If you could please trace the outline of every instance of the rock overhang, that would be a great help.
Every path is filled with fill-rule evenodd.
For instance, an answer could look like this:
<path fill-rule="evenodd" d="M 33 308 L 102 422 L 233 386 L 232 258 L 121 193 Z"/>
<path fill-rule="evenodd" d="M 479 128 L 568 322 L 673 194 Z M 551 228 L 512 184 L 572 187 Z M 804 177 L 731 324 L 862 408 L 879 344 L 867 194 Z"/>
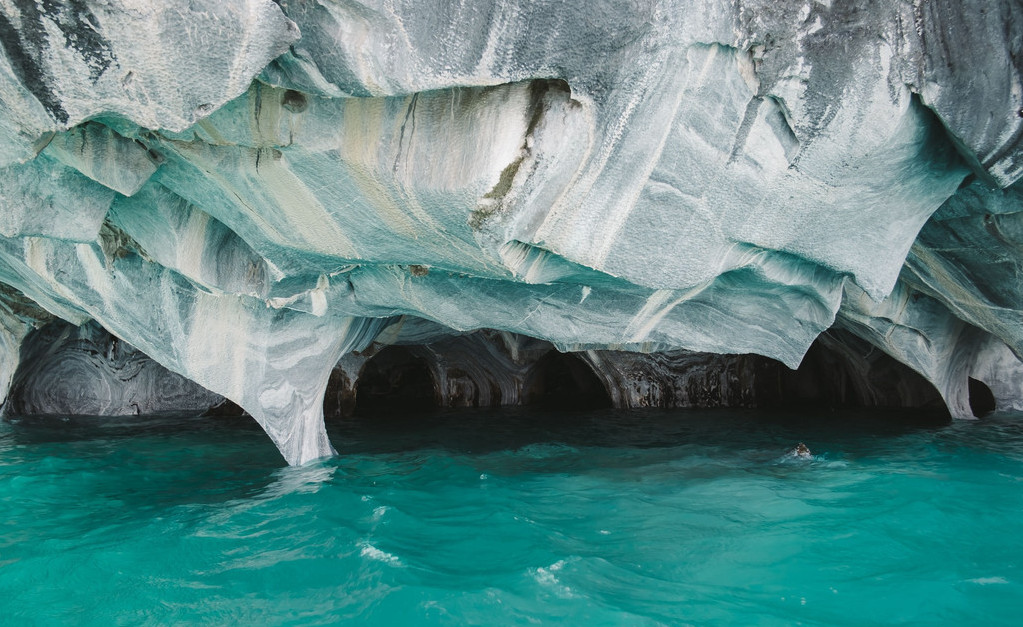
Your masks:
<path fill-rule="evenodd" d="M 957 416 L 964 415 L 965 372 L 991 372 L 984 359 L 1009 363 L 998 344 L 1020 353 L 1012 324 L 1017 289 L 983 286 L 983 254 L 947 251 L 944 213 L 1014 215 L 1020 206 L 990 190 L 1018 179 L 1020 122 L 1011 96 L 1019 91 L 1018 29 L 1006 7 L 949 24 L 949 7 L 830 6 L 820 3 L 682 2 L 624 8 L 612 2 L 579 8 L 552 2 L 402 3 L 264 2 L 250 0 L 172 16 L 170 5 L 94 6 L 79 25 L 105 46 L 83 53 L 38 24 L 70 29 L 78 2 L 40 13 L 21 6 L 4 11 L 6 61 L 18 67 L 7 75 L 8 153 L 23 161 L 0 171 L 4 207 L 0 278 L 52 314 L 79 324 L 91 318 L 169 368 L 238 403 L 258 419 L 292 464 L 331 453 L 322 424 L 322 399 L 331 369 L 342 355 L 367 347 L 400 316 L 429 320 L 454 333 L 489 327 L 545 340 L 564 350 L 598 349 L 763 354 L 795 367 L 816 337 L 837 321 L 933 381 Z M 11 312 L 5 359 L 16 364 L 20 340 L 35 318 Z M 992 233 L 990 220 L 964 220 L 952 232 Z M 240 33 L 200 47 L 227 23 L 244 25 Z M 982 33 L 989 39 L 957 48 L 937 37 L 939 27 L 960 43 Z M 992 92 L 962 93 L 972 70 Z M 957 190 L 971 167 L 989 180 Z M 154 26 L 157 35 L 139 43 L 130 26 Z M 915 329 L 924 342 L 886 330 L 887 323 Z M 1014 241 L 1009 217 L 996 240 Z M 106 77 L 125 70 L 118 92 Z M 1011 242 L 999 263 L 1016 263 Z"/>

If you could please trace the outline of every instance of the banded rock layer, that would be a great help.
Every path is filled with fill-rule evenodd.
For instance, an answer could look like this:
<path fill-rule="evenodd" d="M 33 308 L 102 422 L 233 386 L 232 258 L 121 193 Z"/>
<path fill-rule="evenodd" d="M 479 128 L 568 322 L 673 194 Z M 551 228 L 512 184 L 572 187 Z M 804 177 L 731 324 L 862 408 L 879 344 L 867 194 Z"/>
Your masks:
<path fill-rule="evenodd" d="M 258 420 L 291 464 L 331 454 L 321 412 L 331 373 L 357 353 L 392 344 L 428 347 L 482 328 L 604 358 L 587 366 L 607 383 L 627 360 L 677 381 L 687 360 L 627 353 L 762 355 L 795 368 L 822 332 L 862 365 L 876 349 L 924 377 L 956 417 L 970 417 L 969 380 L 986 382 L 1001 409 L 1023 407 L 1020 257 L 1023 160 L 1023 16 L 1015 0 L 967 3 L 938 0 L 908 3 L 687 0 L 652 2 L 473 1 L 205 0 L 181 2 L 11 1 L 0 6 L 0 284 L 0 384 L 7 389 L 29 330 L 55 317 L 76 325 L 95 324 L 205 391 L 234 401 Z M 519 366 L 495 358 L 489 379 L 515 388 Z"/>

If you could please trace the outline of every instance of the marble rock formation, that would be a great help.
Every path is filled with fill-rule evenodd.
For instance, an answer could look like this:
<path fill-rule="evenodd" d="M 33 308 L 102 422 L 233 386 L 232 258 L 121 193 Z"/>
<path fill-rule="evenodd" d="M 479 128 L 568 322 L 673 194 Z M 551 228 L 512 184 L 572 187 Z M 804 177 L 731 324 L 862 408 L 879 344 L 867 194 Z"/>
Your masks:
<path fill-rule="evenodd" d="M 851 333 L 834 328 L 817 338 L 796 371 L 764 356 L 703 353 L 680 350 L 650 353 L 601 350 L 562 353 L 548 342 L 511 333 L 486 330 L 419 343 L 375 344 L 368 350 L 343 356 L 332 373 L 325 404 L 326 418 L 391 410 L 405 413 L 439 408 L 538 405 L 561 409 L 626 408 L 791 408 L 806 407 L 832 409 L 839 407 L 915 408 L 937 409 L 943 406 L 941 394 L 927 379 Z"/>
<path fill-rule="evenodd" d="M 393 367 L 441 344 L 452 363 L 430 379 L 441 397 L 491 404 L 539 394 L 511 344 L 578 352 L 618 406 L 652 403 L 664 393 L 621 392 L 624 367 L 685 398 L 756 359 L 721 356 L 761 355 L 795 369 L 822 333 L 865 372 L 876 372 L 875 350 L 927 380 L 955 417 L 970 417 L 970 381 L 985 383 L 999 409 L 1023 408 L 1020 253 L 1023 162 L 1023 20 L 1016 0 L 886 2 L 797 0 L 680 0 L 572 3 L 561 0 L 169 0 L 13 0 L 0 4 L 0 385 L 5 393 L 21 359 L 30 378 L 37 349 L 20 350 L 24 337 L 53 318 L 106 331 L 176 374 L 240 405 L 261 424 L 289 463 L 302 463 L 333 452 L 322 422 L 325 391 L 353 388 L 363 358 L 392 344 Z M 468 356 L 495 343 L 458 339 L 479 328 L 516 338 L 491 359 Z M 865 389 L 864 400 L 897 393 Z M 99 404 L 123 404 L 121 392 Z"/>
<path fill-rule="evenodd" d="M 56 320 L 29 335 L 21 346 L 21 365 L 11 383 L 7 411 L 14 414 L 116 416 L 182 412 L 201 412 L 213 410 L 224 404 L 226 400 L 183 377 L 164 368 L 130 345 L 111 335 L 92 320 L 78 327 Z"/>

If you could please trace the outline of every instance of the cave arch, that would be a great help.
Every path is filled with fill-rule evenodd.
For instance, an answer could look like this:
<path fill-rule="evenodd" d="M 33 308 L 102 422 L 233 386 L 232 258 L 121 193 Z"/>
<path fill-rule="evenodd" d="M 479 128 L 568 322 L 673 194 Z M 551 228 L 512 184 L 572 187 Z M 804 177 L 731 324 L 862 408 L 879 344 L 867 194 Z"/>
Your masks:
<path fill-rule="evenodd" d="M 354 386 L 354 414 L 382 413 L 416 413 L 432 411 L 440 406 L 439 394 L 434 375 L 427 361 L 412 349 L 401 346 L 389 346 L 380 351 L 365 363 Z"/>
<path fill-rule="evenodd" d="M 562 410 L 573 409 L 599 409 L 612 407 L 612 400 L 603 382 L 583 360 L 571 353 L 562 353 L 555 350 L 549 352 L 537 361 L 528 374 L 523 387 L 523 398 L 526 403 Z"/>
<path fill-rule="evenodd" d="M 996 410 L 996 403 L 992 390 L 983 382 L 972 377 L 968 379 L 968 386 L 969 404 L 972 412 L 975 417 L 980 418 Z"/>
<path fill-rule="evenodd" d="M 796 370 L 791 370 L 778 363 L 764 362 L 758 373 L 756 394 L 758 406 L 779 409 L 871 408 L 910 409 L 932 414 L 937 421 L 951 419 L 947 407 L 938 389 L 923 376 L 889 355 L 850 333 L 832 328 L 815 341 Z"/>

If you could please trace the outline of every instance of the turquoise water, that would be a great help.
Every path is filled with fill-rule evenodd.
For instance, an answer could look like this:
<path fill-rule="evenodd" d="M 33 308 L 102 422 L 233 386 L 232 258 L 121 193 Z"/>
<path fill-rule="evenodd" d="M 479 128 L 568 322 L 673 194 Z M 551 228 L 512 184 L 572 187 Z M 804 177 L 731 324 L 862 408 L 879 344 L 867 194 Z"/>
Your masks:
<path fill-rule="evenodd" d="M 1023 606 L 1023 416 L 949 425 L 904 420 L 900 415 L 831 414 L 788 416 L 725 412 L 614 412 L 561 414 L 522 412 L 457 412 L 402 419 L 359 419 L 332 426 L 332 437 L 343 456 L 302 468 L 287 468 L 263 434 L 246 419 L 181 418 L 25 420 L 0 424 L 0 621 L 4 624 L 378 624 L 780 624 L 1020 624 Z M 785 454 L 797 441 L 805 441 L 816 457 L 802 460 Z"/>

